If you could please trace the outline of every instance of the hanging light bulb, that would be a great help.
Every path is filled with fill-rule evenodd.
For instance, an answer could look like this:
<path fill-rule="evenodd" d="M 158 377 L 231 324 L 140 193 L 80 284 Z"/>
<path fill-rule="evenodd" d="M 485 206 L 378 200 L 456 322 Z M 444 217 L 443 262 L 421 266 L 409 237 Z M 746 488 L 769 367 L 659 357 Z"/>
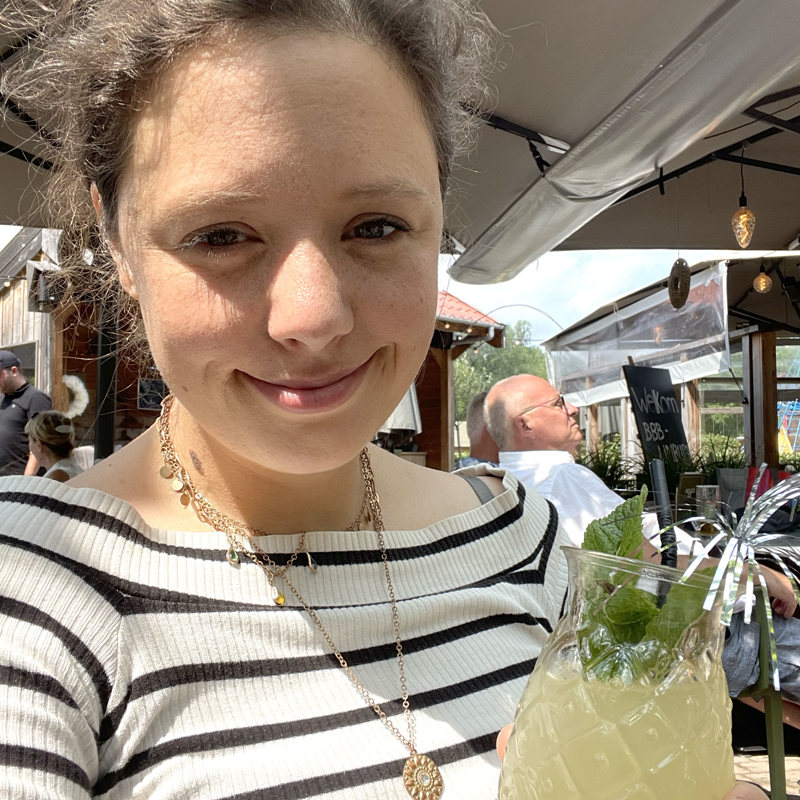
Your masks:
<path fill-rule="evenodd" d="M 743 193 L 740 198 L 740 206 L 734 213 L 732 219 L 732 229 L 737 242 L 741 248 L 747 248 L 751 242 L 755 226 L 755 215 L 753 211 L 746 206 L 747 201 L 746 197 Z"/>
<path fill-rule="evenodd" d="M 757 292 L 763 294 L 767 293 L 772 289 L 773 282 L 770 276 L 765 271 L 764 266 L 762 262 L 759 272 L 754 279 L 753 284 L 753 289 Z"/>
<path fill-rule="evenodd" d="M 741 187 L 741 194 L 739 200 L 739 208 L 734 212 L 731 222 L 733 232 L 737 242 L 741 248 L 747 248 L 751 242 L 754 232 L 756 219 L 753 211 L 747 207 L 747 200 L 744 187 L 743 167 L 744 147 L 742 153 L 742 161 L 740 161 Z"/>

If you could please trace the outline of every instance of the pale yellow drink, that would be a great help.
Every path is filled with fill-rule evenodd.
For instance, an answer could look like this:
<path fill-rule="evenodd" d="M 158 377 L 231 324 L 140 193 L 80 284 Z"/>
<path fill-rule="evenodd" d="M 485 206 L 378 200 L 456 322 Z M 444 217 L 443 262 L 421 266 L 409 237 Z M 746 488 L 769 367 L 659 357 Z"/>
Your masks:
<path fill-rule="evenodd" d="M 716 800 L 733 787 L 733 759 L 730 744 L 730 704 L 723 670 L 718 667 L 707 682 L 678 675 L 656 687 L 635 684 L 622 688 L 600 681 L 588 681 L 574 675 L 564 679 L 544 670 L 536 671 L 530 680 L 517 713 L 513 735 L 505 759 L 500 790 L 500 800 L 677 800 Z"/>
<path fill-rule="evenodd" d="M 703 607 L 710 579 L 696 575 L 681 584 L 681 573 L 674 569 L 590 551 L 564 547 L 570 570 L 570 596 L 567 610 L 542 651 L 519 704 L 500 779 L 499 800 L 721 800 L 734 784 L 729 695 L 720 657 L 723 636 L 718 603 L 706 612 Z"/>

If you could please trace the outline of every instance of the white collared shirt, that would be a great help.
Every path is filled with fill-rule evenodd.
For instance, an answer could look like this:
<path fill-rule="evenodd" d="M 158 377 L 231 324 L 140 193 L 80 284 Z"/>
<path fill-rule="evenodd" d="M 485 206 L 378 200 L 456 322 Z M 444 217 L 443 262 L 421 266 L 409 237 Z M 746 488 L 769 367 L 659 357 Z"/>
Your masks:
<path fill-rule="evenodd" d="M 576 464 L 573 457 L 565 451 L 550 450 L 546 451 L 509 451 L 500 453 L 500 466 L 511 471 L 526 488 L 533 489 L 552 502 L 558 512 L 561 525 L 571 542 L 576 546 L 581 546 L 588 523 L 605 516 L 623 502 L 622 498 L 606 486 L 598 476 L 585 466 Z M 648 513 L 643 516 L 643 531 L 655 547 L 660 547 L 659 526 L 655 513 Z M 689 554 L 693 539 L 688 533 L 675 528 L 679 554 Z"/>

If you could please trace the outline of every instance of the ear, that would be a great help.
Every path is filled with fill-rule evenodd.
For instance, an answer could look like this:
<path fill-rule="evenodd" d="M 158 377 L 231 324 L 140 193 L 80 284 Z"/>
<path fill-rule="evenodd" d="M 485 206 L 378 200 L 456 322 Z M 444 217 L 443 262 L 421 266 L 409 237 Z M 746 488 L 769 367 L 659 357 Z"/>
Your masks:
<path fill-rule="evenodd" d="M 535 432 L 522 417 L 517 417 L 514 423 L 514 432 L 516 439 L 520 442 L 524 442 L 528 443 L 535 442 Z M 526 448 L 518 448 L 522 450 Z"/>
<path fill-rule="evenodd" d="M 117 269 L 118 278 L 123 289 L 130 297 L 138 300 L 138 294 L 132 272 L 129 265 L 122 255 L 118 247 L 108 238 L 106 242 Z M 100 231 L 104 231 L 104 213 L 102 203 L 102 199 L 96 186 L 93 182 L 90 190 L 93 205 L 97 216 Z"/>

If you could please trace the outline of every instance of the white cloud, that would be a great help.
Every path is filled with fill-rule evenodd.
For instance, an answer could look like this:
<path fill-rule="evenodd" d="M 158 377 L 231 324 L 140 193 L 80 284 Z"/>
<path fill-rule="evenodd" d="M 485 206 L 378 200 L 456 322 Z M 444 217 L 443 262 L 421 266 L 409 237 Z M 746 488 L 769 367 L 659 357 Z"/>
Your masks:
<path fill-rule="evenodd" d="M 0 252 L 21 229 L 19 226 L 0 225 Z"/>
<path fill-rule="evenodd" d="M 606 303 L 667 276 L 676 258 L 683 257 L 691 264 L 707 259 L 728 257 L 731 253 L 715 251 L 632 250 L 609 250 L 605 251 L 557 251 L 548 253 L 506 283 L 481 285 L 459 283 L 448 276 L 446 270 L 453 259 L 440 257 L 438 286 L 501 322 L 512 323 L 522 319 L 531 321 L 534 340 L 541 341 L 557 333 L 560 327 L 567 327 Z"/>

